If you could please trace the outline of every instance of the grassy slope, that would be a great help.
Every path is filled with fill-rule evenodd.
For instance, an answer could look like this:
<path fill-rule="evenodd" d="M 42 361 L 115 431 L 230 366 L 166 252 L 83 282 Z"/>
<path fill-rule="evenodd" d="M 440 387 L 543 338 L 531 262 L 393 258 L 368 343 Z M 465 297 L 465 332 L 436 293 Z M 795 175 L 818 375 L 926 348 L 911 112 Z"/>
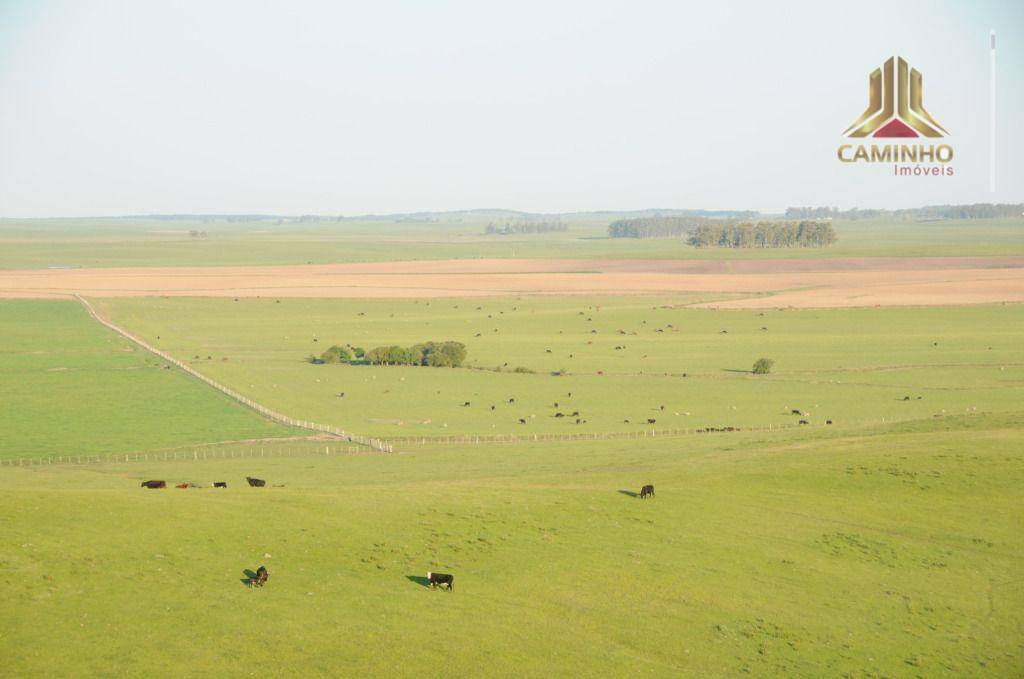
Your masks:
<path fill-rule="evenodd" d="M 0 457 L 82 454 L 136 450 L 211 441 L 287 435 L 290 430 L 270 423 L 176 370 L 165 370 L 157 360 L 94 322 L 77 303 L 68 301 L 0 301 Z"/>
<path fill-rule="evenodd" d="M 413 301 L 150 299 L 101 300 L 99 304 L 116 320 L 185 360 L 200 355 L 195 367 L 278 410 L 367 434 L 404 435 L 637 431 L 652 417 L 658 428 L 795 424 L 792 408 L 807 410 L 816 425 L 831 417 L 838 426 L 859 426 L 868 421 L 922 418 L 969 411 L 1002 411 L 1019 407 L 1024 368 L 1018 339 L 1024 329 L 1024 305 L 1001 305 L 949 308 L 776 311 L 714 311 L 673 307 L 689 298 L 601 298 Z M 539 372 L 529 375 L 473 370 L 354 366 L 313 366 L 300 359 L 335 342 L 358 345 L 407 344 L 428 340 L 456 339 L 467 343 L 471 362 L 481 367 L 526 366 Z M 744 373 L 760 355 L 777 360 L 775 373 L 766 377 Z M 552 415 L 579 410 L 586 423 Z M 554 378 L 548 372 L 564 368 L 573 374 Z"/>
<path fill-rule="evenodd" d="M 1020 414 L 914 424 L 895 432 L 839 437 L 835 431 L 705 436 L 661 442 L 460 447 L 389 456 L 114 465 L 6 470 L 0 477 L 0 654 L 10 675 L 224 676 L 302 674 L 306 676 L 627 676 L 734 675 L 747 671 L 782 676 L 1008 676 L 1022 667 L 1024 543 L 1020 511 L 1024 481 L 1024 436 Z M 198 481 L 229 479 L 229 490 L 141 491 L 140 478 Z M 430 569 L 456 573 L 455 593 L 429 592 L 414 579 Z M 271 578 L 265 590 L 251 592 L 241 584 L 242 568 L 269 567 Z M 244 474 L 257 474 L 287 487 L 255 490 L 236 485 Z M 641 502 L 626 493 L 655 482 L 657 498 Z"/>
<path fill-rule="evenodd" d="M 455 258 L 691 258 L 714 259 L 759 258 L 807 258 L 853 256 L 948 256 L 1024 254 L 1023 220 L 934 221 L 929 223 L 878 221 L 835 222 L 840 241 L 829 249 L 732 250 L 728 249 L 696 250 L 679 239 L 606 239 L 606 222 L 572 221 L 569 232 L 526 236 L 482 236 L 487 220 L 425 224 L 382 222 L 346 222 L 338 224 L 276 226 L 272 222 L 248 224 L 172 222 L 148 220 L 108 220 L 0 221 L 0 268 L 31 268 L 53 266 L 158 266 L 291 264 Z M 192 239 L 188 234 L 190 228 L 209 232 L 207 240 Z"/>

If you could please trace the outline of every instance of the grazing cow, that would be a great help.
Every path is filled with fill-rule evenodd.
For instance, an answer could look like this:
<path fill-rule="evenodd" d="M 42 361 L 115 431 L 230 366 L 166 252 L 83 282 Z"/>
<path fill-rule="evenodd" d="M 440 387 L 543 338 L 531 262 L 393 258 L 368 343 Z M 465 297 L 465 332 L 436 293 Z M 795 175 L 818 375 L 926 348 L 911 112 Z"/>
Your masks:
<path fill-rule="evenodd" d="M 227 483 L 225 482 L 214 482 L 213 485 L 214 488 L 227 488 Z"/>
<path fill-rule="evenodd" d="M 577 418 L 580 414 L 579 411 L 575 411 L 570 415 Z"/>
<path fill-rule="evenodd" d="M 665 406 L 663 405 L 661 405 L 659 406 L 661 411 L 663 411 L 665 410 Z"/>
<path fill-rule="evenodd" d="M 562 418 L 566 416 L 563 413 L 559 412 L 558 412 L 553 416 L 556 418 Z"/>
<path fill-rule="evenodd" d="M 508 401 L 509 404 L 514 404 L 515 402 L 515 398 L 510 398 Z"/>
<path fill-rule="evenodd" d="M 181 489 L 186 489 L 190 486 L 189 485 L 188 483 L 183 483 L 176 485 L 176 488 Z"/>
<path fill-rule="evenodd" d="M 827 419 L 829 420 L 826 420 L 826 425 L 830 425 L 834 423 L 833 422 L 831 419 Z"/>
<path fill-rule="evenodd" d="M 796 415 L 802 415 L 802 413 L 801 411 L 797 409 L 793 409 L 792 411 L 791 409 L 791 414 Z"/>
<path fill-rule="evenodd" d="M 654 486 L 650 484 L 642 486 L 639 497 L 642 499 L 646 499 L 649 496 L 654 498 Z"/>
<path fill-rule="evenodd" d="M 427 579 L 430 587 L 435 588 L 438 586 L 446 586 L 450 592 L 453 588 L 453 583 L 454 579 L 452 575 L 439 573 L 427 572 Z"/>
<path fill-rule="evenodd" d="M 260 566 L 256 571 L 256 575 L 249 579 L 251 586 L 262 587 L 268 581 L 268 571 L 264 566 Z"/>
<path fill-rule="evenodd" d="M 245 477 L 250 487 L 263 487 L 267 484 L 265 480 L 249 477 Z"/>
<path fill-rule="evenodd" d="M 490 408 L 490 410 L 494 411 L 496 408 L 496 406 L 495 405 L 491 405 Z"/>
<path fill-rule="evenodd" d="M 801 419 L 799 422 L 800 425 L 808 425 L 809 423 L 809 421 Z"/>
<path fill-rule="evenodd" d="M 155 489 L 166 488 L 166 482 L 162 480 L 150 480 L 142 483 L 141 486 L 146 488 Z"/>
<path fill-rule="evenodd" d="M 522 418 L 521 418 L 517 421 L 521 424 L 524 425 L 526 424 L 526 420 Z"/>
<path fill-rule="evenodd" d="M 654 424 L 656 423 L 656 419 L 652 418 L 648 418 L 647 421 L 648 424 Z"/>
<path fill-rule="evenodd" d="M 463 407 L 469 407 L 471 404 L 471 402 L 469 401 L 467 401 L 463 403 Z"/>

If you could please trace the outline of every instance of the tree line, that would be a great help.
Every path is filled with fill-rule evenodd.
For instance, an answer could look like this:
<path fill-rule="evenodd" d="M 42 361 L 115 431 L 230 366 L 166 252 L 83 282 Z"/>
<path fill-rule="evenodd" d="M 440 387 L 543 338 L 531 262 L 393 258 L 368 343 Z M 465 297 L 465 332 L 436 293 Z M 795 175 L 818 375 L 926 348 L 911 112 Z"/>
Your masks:
<path fill-rule="evenodd" d="M 703 217 L 684 215 L 658 216 L 613 221 L 608 227 L 608 236 L 612 238 L 644 238 L 667 237 L 681 237 L 688 236 L 692 230 L 704 224 L 711 223 L 715 220 Z"/>
<path fill-rule="evenodd" d="M 821 247 L 827 247 L 836 241 L 836 235 L 830 221 L 818 220 L 788 220 L 749 222 L 721 221 L 699 225 L 690 236 L 689 242 L 696 247 L 756 248 Z"/>
<path fill-rule="evenodd" d="M 887 218 L 903 219 L 983 219 L 1020 217 L 1024 212 L 1024 204 L 1003 204 L 978 203 L 961 205 L 940 205 L 894 210 L 852 208 L 843 212 L 836 207 L 788 207 L 784 215 L 788 219 L 815 219 L 826 218 L 851 220 Z"/>
<path fill-rule="evenodd" d="M 467 350 L 463 343 L 455 341 L 434 342 L 430 341 L 407 347 L 396 345 L 376 347 L 367 351 L 360 347 L 333 345 L 317 357 L 312 355 L 306 360 L 315 364 L 336 364 L 340 363 L 380 365 L 411 365 L 437 367 L 461 367 L 466 358 Z"/>
<path fill-rule="evenodd" d="M 485 229 L 485 235 L 532 234 L 554 232 L 564 232 L 568 230 L 567 224 L 557 221 L 517 221 L 515 222 L 507 222 L 501 225 L 497 225 L 492 222 L 487 225 Z"/>

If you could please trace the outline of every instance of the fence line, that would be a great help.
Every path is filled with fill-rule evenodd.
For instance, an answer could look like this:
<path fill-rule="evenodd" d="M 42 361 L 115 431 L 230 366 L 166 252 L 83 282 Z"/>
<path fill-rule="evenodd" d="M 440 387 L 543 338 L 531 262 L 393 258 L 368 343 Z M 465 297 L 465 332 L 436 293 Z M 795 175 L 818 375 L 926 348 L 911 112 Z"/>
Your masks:
<path fill-rule="evenodd" d="M 96 321 L 151 353 L 174 365 L 185 372 L 267 418 L 282 424 L 341 437 L 351 442 L 370 447 L 381 452 L 393 452 L 393 446 L 389 443 L 379 439 L 352 434 L 339 428 L 303 420 L 297 420 L 272 410 L 207 377 L 190 366 L 130 333 L 102 317 L 85 298 L 75 293 L 76 298 Z"/>
<path fill-rule="evenodd" d="M 266 447 L 216 448 L 128 453 L 116 453 L 100 455 L 68 455 L 37 458 L 13 458 L 0 460 L 0 466 L 11 467 L 27 467 L 70 464 L 98 464 L 116 462 L 152 462 L 182 460 L 232 459 L 257 458 L 329 456 L 367 454 L 365 447 L 353 446 L 333 447 L 326 445 L 309 447 Z"/>
<path fill-rule="evenodd" d="M 752 432 L 771 432 L 796 429 L 808 429 L 816 426 L 825 427 L 830 425 L 801 425 L 787 423 L 748 427 L 714 427 L 654 430 L 645 430 L 630 432 L 556 433 L 545 433 L 523 435 L 507 434 L 436 436 L 411 436 L 389 437 L 389 442 L 393 444 L 422 445 L 437 444 L 442 445 L 507 443 L 554 442 L 598 440 L 636 440 L 650 438 L 674 438 L 698 434 Z M 883 419 L 856 423 L 859 424 L 884 424 L 887 420 Z"/>

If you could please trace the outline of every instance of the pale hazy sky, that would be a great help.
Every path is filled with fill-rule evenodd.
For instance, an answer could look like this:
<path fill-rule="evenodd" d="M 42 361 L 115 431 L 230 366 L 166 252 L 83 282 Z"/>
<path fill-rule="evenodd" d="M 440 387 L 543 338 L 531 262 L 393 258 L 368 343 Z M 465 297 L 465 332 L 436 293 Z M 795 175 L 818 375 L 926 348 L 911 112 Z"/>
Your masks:
<path fill-rule="evenodd" d="M 494 207 L 541 211 L 667 207 L 776 209 L 803 204 L 873 207 L 1024 200 L 1024 1 L 942 2 L 616 2 L 586 1 L 280 2 L 124 2 L 0 0 L 0 216 L 57 216 L 195 212 L 236 212 L 345 214 Z M 924 73 L 924 105 L 948 131 L 956 154 L 953 177 L 894 178 L 888 165 L 848 167 L 834 157 L 842 132 L 866 107 L 868 73 L 896 53 Z M 998 193 L 988 193 L 989 30 L 998 32 Z"/>

